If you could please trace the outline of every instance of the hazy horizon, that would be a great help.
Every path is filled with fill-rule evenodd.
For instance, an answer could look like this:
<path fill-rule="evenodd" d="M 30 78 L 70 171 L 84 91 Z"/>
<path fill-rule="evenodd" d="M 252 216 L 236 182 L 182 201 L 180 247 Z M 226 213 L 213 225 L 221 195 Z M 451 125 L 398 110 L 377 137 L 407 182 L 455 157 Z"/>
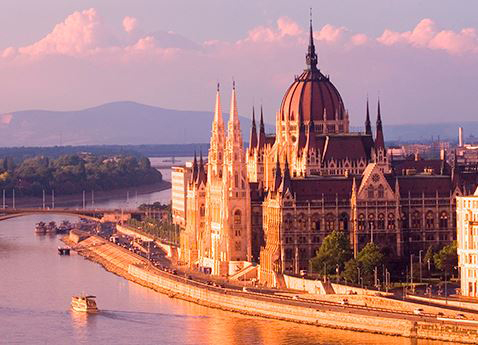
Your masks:
<path fill-rule="evenodd" d="M 284 93 L 293 80 L 305 67 L 309 7 L 313 6 L 314 35 L 319 57 L 319 66 L 339 90 L 350 113 L 351 125 L 360 126 L 364 119 L 366 96 L 370 98 L 372 117 L 374 121 L 377 98 L 381 98 L 383 122 L 388 125 L 475 120 L 478 99 L 475 95 L 478 85 L 478 19 L 473 15 L 478 9 L 478 3 L 468 0 L 458 3 L 450 1 L 387 1 L 371 0 L 359 2 L 347 0 L 336 3 L 321 1 L 299 1 L 295 2 L 264 0 L 244 4 L 231 1 L 176 2 L 139 0 L 134 2 L 119 0 L 112 3 L 88 0 L 77 3 L 58 0 L 24 1 L 4 0 L 0 6 L 0 29 L 8 34 L 0 37 L 0 113 L 7 114 L 17 111 L 32 109 L 60 111 L 85 109 L 114 101 L 131 101 L 167 109 L 213 111 L 216 82 L 221 82 L 223 110 L 228 111 L 232 77 L 236 80 L 240 114 L 250 116 L 252 105 L 264 105 L 266 121 L 273 124 Z M 8 129 L 8 118 L 3 117 L 0 126 Z"/>

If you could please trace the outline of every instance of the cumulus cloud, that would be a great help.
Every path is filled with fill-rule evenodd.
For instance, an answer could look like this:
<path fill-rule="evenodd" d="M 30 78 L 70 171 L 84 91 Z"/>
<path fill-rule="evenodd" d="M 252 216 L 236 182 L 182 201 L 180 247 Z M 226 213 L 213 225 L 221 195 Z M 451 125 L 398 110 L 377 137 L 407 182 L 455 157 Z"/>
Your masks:
<path fill-rule="evenodd" d="M 100 20 L 95 9 L 91 8 L 87 10 L 75 12 L 67 17 L 64 21 L 56 25 L 51 32 L 37 42 L 31 45 L 19 48 L 19 53 L 26 55 L 37 56 L 41 55 L 56 54 L 70 55 L 83 54 L 96 49 L 100 44 L 104 38 Z"/>
<path fill-rule="evenodd" d="M 133 17 L 129 16 L 125 16 L 127 17 L 124 17 L 122 24 L 125 32 L 130 33 L 134 31 L 137 27 L 137 19 Z"/>
<path fill-rule="evenodd" d="M 439 30 L 435 22 L 431 19 L 426 18 L 420 21 L 412 31 L 398 32 L 386 29 L 381 36 L 377 38 L 377 41 L 387 46 L 399 44 L 405 44 L 417 47 L 444 50 L 451 54 L 478 53 L 478 38 L 476 29 L 472 28 L 465 28 L 459 31 L 445 30 Z"/>

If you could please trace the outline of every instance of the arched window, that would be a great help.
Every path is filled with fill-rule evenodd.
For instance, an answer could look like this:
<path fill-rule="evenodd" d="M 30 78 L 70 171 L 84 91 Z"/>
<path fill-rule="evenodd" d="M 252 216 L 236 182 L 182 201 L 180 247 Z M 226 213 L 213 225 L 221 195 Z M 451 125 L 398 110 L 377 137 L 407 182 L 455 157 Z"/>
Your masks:
<path fill-rule="evenodd" d="M 434 227 L 434 217 L 433 212 L 429 211 L 426 214 L 426 228 L 429 229 L 433 229 Z"/>
<path fill-rule="evenodd" d="M 289 230 L 292 229 L 293 225 L 293 216 L 290 214 L 286 214 L 285 217 L 285 228 Z"/>
<path fill-rule="evenodd" d="M 405 212 L 403 213 L 402 214 L 402 219 L 401 217 L 402 222 L 402 226 L 404 229 L 408 229 L 409 227 L 409 214 Z"/>
<path fill-rule="evenodd" d="M 314 213 L 312 216 L 312 231 L 320 231 L 320 215 L 318 213 Z"/>
<path fill-rule="evenodd" d="M 445 229 L 448 228 L 448 216 L 447 212 L 443 211 L 440 215 L 440 224 L 439 224 L 441 229 Z"/>
<path fill-rule="evenodd" d="M 368 226 L 370 230 L 374 230 L 376 228 L 375 219 L 375 215 L 373 214 L 369 214 L 368 219 Z"/>
<path fill-rule="evenodd" d="M 389 213 L 387 217 L 387 228 L 390 230 L 394 230 L 395 228 L 395 215 L 393 213 Z"/>
<path fill-rule="evenodd" d="M 345 212 L 340 215 L 339 224 L 339 230 L 344 231 L 348 231 L 348 216 Z"/>
<path fill-rule="evenodd" d="M 367 189 L 367 195 L 369 199 L 373 199 L 374 197 L 374 190 L 373 186 L 369 186 Z"/>
<path fill-rule="evenodd" d="M 200 209 L 200 216 L 203 217 L 205 216 L 205 209 L 204 204 L 201 204 Z"/>
<path fill-rule="evenodd" d="M 300 213 L 298 216 L 298 229 L 301 231 L 305 231 L 307 226 L 307 221 L 306 217 L 304 213 Z"/>
<path fill-rule="evenodd" d="M 361 230 L 365 230 L 365 216 L 364 214 L 360 214 L 358 218 L 358 229 Z"/>
<path fill-rule="evenodd" d="M 377 225 L 378 229 L 385 229 L 385 217 L 383 213 L 380 213 L 378 216 L 378 220 Z"/>
<path fill-rule="evenodd" d="M 236 210 L 234 213 L 234 224 L 236 225 L 240 225 L 241 223 L 241 212 L 240 210 Z"/>
<path fill-rule="evenodd" d="M 379 185 L 377 190 L 378 196 L 378 198 L 383 199 L 385 197 L 384 188 L 382 185 Z"/>
<path fill-rule="evenodd" d="M 335 219 L 334 215 L 329 213 L 329 214 L 326 215 L 325 220 L 325 230 L 327 231 L 331 231 L 335 230 Z"/>
<path fill-rule="evenodd" d="M 412 228 L 417 229 L 421 228 L 421 216 L 419 212 L 418 211 L 414 211 L 412 215 L 412 225 L 411 223 Z"/>

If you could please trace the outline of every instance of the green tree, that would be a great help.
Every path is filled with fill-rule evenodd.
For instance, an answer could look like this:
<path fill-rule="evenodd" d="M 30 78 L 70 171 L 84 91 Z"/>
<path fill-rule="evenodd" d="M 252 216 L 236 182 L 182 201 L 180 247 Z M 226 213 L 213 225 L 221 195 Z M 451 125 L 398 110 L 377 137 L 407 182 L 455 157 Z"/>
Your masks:
<path fill-rule="evenodd" d="M 373 283 L 374 273 L 374 269 L 382 265 L 384 257 L 380 249 L 375 243 L 370 242 L 358 253 L 357 259 L 359 266 L 361 270 L 361 275 L 363 278 L 366 285 L 370 285 Z"/>
<path fill-rule="evenodd" d="M 352 253 L 349 241 L 344 232 L 335 230 L 327 236 L 322 243 L 314 258 L 311 259 L 311 266 L 313 271 L 322 273 L 326 267 L 327 274 L 335 274 L 337 266 L 341 272 L 344 268 L 345 264 L 352 256 Z"/>
<path fill-rule="evenodd" d="M 435 267 L 441 271 L 450 274 L 453 268 L 458 265 L 457 242 L 453 241 L 452 243 L 444 247 L 437 253 L 433 256 Z"/>
<path fill-rule="evenodd" d="M 342 274 L 342 277 L 346 282 L 351 283 L 358 283 L 358 274 L 359 264 L 356 259 L 353 258 L 346 262 L 344 270 Z"/>

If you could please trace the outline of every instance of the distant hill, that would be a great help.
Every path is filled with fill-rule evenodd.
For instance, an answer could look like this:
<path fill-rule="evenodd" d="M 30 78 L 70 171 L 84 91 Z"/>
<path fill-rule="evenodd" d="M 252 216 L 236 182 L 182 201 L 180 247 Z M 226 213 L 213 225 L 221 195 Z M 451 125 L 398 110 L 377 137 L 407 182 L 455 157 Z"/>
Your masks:
<path fill-rule="evenodd" d="M 175 144 L 209 143 L 213 112 L 171 110 L 132 102 L 114 102 L 95 107 L 77 111 L 55 111 L 35 110 L 21 111 L 0 115 L 0 147 L 73 145 L 110 145 Z M 478 137 L 478 122 L 448 123 L 413 125 L 392 125 L 384 127 L 386 142 L 430 141 L 431 137 L 456 140 L 458 127 L 463 125 L 466 137 L 472 134 Z M 249 140 L 250 122 L 249 113 L 245 117 L 240 117 L 244 143 Z M 274 132 L 274 126 L 266 125 L 266 132 Z M 224 114 L 225 122 L 229 116 Z"/>
<path fill-rule="evenodd" d="M 213 112 L 171 110 L 132 102 L 114 102 L 95 107 L 77 111 L 61 111 L 29 110 L 0 115 L 0 146 L 4 147 L 21 146 L 84 145 L 103 145 L 120 144 L 124 145 L 159 144 L 208 143 L 213 116 Z M 240 116 L 244 142 L 248 140 L 250 128 L 250 118 Z M 228 121 L 228 114 L 224 114 L 224 120 Z"/>

